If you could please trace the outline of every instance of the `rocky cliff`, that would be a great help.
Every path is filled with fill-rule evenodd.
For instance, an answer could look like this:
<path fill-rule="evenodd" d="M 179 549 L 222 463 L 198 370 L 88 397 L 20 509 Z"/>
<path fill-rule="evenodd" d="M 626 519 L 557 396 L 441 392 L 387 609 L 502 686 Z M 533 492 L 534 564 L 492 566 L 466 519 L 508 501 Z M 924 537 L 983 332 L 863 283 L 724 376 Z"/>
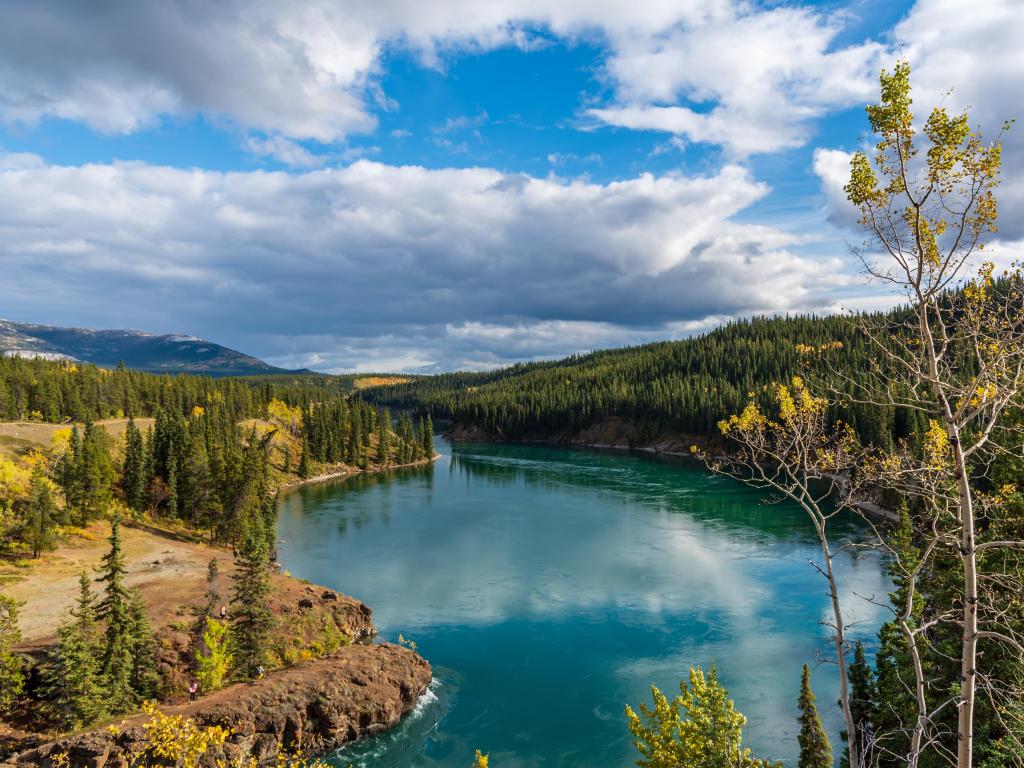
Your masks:
<path fill-rule="evenodd" d="M 345 743 L 392 727 L 412 708 L 431 682 L 430 664 L 410 650 L 390 644 L 347 646 L 333 655 L 280 670 L 264 680 L 230 686 L 196 702 L 163 708 L 164 713 L 192 718 L 204 726 L 217 725 L 231 729 L 232 735 L 224 747 L 207 754 L 204 765 L 215 766 L 217 759 L 254 758 L 262 765 L 273 761 L 280 743 L 286 751 L 313 754 L 325 753 Z M 143 743 L 145 715 L 139 715 L 120 722 L 114 729 L 107 727 L 85 732 L 21 753 L 0 766 L 50 766 L 57 755 L 66 754 L 75 768 L 122 768 Z"/>

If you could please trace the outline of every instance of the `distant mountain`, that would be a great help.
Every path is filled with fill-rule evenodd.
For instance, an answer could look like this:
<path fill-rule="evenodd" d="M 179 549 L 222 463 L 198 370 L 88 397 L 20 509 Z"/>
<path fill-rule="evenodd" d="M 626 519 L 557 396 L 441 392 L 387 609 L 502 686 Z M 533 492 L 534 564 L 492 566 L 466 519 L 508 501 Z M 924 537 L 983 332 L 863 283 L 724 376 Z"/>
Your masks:
<path fill-rule="evenodd" d="M 62 359 L 92 363 L 106 367 L 115 367 L 122 361 L 128 368 L 167 373 L 192 373 L 216 376 L 294 373 L 237 351 L 196 337 L 170 334 L 161 335 L 131 330 L 98 330 L 17 323 L 0 319 L 0 355 Z"/>

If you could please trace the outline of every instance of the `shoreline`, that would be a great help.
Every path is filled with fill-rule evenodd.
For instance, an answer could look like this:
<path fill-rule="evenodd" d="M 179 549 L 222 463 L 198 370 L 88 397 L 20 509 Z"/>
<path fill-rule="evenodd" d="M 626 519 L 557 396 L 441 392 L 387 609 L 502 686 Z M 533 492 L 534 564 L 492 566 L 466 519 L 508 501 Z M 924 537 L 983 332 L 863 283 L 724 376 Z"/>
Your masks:
<path fill-rule="evenodd" d="M 583 438 L 589 434 L 613 433 L 621 436 L 633 429 L 632 423 L 620 417 L 611 417 L 588 427 L 575 436 L 533 437 L 513 440 L 497 435 L 490 435 L 473 425 L 467 426 L 454 423 L 444 436 L 454 442 L 488 442 L 518 444 L 530 444 L 570 448 L 584 448 L 644 453 L 656 456 L 665 456 L 693 460 L 689 450 L 677 450 L 683 443 L 696 444 L 707 441 L 683 434 L 664 433 L 640 445 L 629 444 L 628 438 L 618 442 L 607 442 L 589 441 Z M 867 518 L 889 522 L 899 522 L 899 514 L 872 501 L 859 501 L 850 505 L 855 513 Z M 843 478 L 832 478 L 841 484 Z"/>
<path fill-rule="evenodd" d="M 308 485 L 326 482 L 338 479 L 343 479 L 361 474 L 376 474 L 395 470 L 429 465 L 443 456 L 436 452 L 432 457 L 405 464 L 390 465 L 385 467 L 371 468 L 366 469 L 358 468 L 342 471 L 328 472 L 306 478 L 297 478 L 278 485 L 278 492 Z"/>

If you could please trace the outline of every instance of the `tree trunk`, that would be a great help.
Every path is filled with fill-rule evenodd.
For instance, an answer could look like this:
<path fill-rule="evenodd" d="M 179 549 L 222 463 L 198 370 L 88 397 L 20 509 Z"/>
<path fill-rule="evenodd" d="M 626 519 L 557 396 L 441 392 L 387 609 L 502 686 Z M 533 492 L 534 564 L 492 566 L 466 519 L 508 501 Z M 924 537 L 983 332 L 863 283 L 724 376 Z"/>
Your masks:
<path fill-rule="evenodd" d="M 973 756 L 973 729 L 975 700 L 978 627 L 977 564 L 972 495 L 959 437 L 954 428 L 953 447 L 956 466 L 961 524 L 961 555 L 964 569 L 963 618 L 961 664 L 961 693 L 958 717 L 958 751 L 957 768 L 971 768 Z"/>
<path fill-rule="evenodd" d="M 834 572 L 831 554 L 824 528 L 816 520 L 816 526 L 822 550 L 826 574 L 829 586 L 835 622 L 835 639 L 840 687 L 840 703 L 846 726 L 850 768 L 861 768 L 860 755 L 856 726 L 853 719 L 849 698 L 849 681 L 845 653 L 845 630 Z"/>

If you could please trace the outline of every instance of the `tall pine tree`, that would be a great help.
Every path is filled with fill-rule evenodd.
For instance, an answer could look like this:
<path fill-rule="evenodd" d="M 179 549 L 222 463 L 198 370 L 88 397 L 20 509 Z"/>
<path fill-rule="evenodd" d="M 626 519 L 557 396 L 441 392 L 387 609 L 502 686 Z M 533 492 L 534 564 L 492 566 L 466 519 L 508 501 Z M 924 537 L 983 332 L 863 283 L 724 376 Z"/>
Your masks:
<path fill-rule="evenodd" d="M 269 634 L 273 626 L 273 618 L 268 605 L 270 590 L 270 577 L 265 539 L 251 531 L 246 537 L 235 561 L 234 586 L 232 601 L 232 633 L 235 640 L 235 660 L 237 668 L 241 675 L 250 678 L 257 676 L 258 669 L 265 663 Z"/>
<path fill-rule="evenodd" d="M 124 582 L 126 572 L 120 534 L 120 517 L 114 516 L 109 539 L 110 549 L 102 559 L 100 580 L 105 583 L 104 596 L 98 607 L 99 616 L 106 624 L 103 648 L 101 654 L 101 670 L 109 707 L 112 712 L 121 712 L 129 709 L 137 702 L 133 687 L 134 663 L 134 619 L 132 613 L 132 597 Z"/>
<path fill-rule="evenodd" d="M 798 737 L 800 750 L 798 768 L 832 768 L 833 762 L 832 749 L 817 709 L 810 681 L 810 670 L 805 664 L 802 671 L 801 690 L 798 702 L 800 730 Z"/>
<path fill-rule="evenodd" d="M 87 575 L 83 572 L 80 577 L 79 597 L 69 619 L 59 626 L 57 643 L 49 655 L 50 666 L 44 679 L 44 691 L 48 706 L 54 720 L 65 730 L 73 730 L 89 725 L 102 717 L 106 711 L 105 698 L 99 664 L 99 652 L 95 600 Z"/>

